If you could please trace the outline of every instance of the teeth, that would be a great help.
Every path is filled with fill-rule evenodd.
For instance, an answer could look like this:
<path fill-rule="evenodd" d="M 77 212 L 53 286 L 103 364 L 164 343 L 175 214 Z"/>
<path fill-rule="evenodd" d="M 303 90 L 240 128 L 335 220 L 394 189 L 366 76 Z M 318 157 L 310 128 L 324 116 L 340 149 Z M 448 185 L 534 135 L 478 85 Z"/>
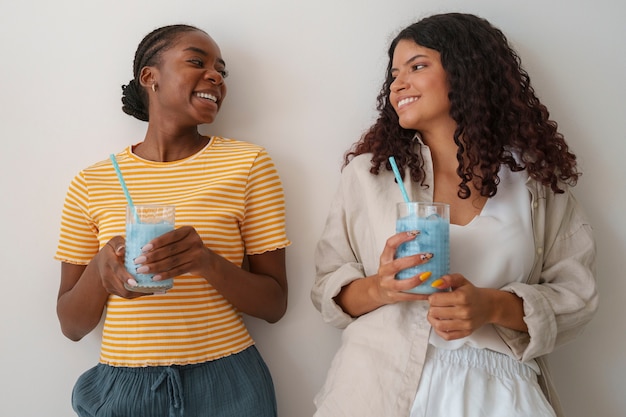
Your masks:
<path fill-rule="evenodd" d="M 199 93 L 195 93 L 195 95 L 201 98 L 210 100 L 214 102 L 217 102 L 217 97 L 207 93 L 197 92 Z"/>
<path fill-rule="evenodd" d="M 405 98 L 399 101 L 398 103 L 398 107 L 400 107 L 406 104 L 408 104 L 417 100 L 419 98 L 413 97 L 408 97 L 410 98 Z"/>

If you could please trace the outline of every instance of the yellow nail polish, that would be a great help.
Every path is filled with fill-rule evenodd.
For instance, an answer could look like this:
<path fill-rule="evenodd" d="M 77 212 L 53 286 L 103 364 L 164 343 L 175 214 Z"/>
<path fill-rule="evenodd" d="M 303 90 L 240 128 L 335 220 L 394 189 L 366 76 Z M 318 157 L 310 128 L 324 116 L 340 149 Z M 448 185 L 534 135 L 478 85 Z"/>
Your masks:
<path fill-rule="evenodd" d="M 421 273 L 419 276 L 420 281 L 424 282 L 425 281 L 432 275 L 432 273 L 431 271 L 428 271 Z"/>
<path fill-rule="evenodd" d="M 444 282 L 442 279 L 436 279 L 431 285 L 431 287 L 437 288 L 438 287 L 445 283 Z"/>

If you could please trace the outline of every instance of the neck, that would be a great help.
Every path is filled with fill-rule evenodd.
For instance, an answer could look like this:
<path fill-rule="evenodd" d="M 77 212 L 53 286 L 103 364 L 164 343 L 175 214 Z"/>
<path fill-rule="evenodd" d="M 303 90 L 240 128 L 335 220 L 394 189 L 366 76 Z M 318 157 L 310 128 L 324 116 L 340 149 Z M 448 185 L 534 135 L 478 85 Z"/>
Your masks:
<path fill-rule="evenodd" d="M 196 153 L 208 143 L 209 138 L 201 135 L 196 128 L 184 131 L 172 132 L 166 132 L 161 130 L 151 129 L 149 127 L 143 142 L 136 146 L 133 151 L 137 155 L 145 159 L 158 162 L 169 162 L 184 159 Z"/>
<path fill-rule="evenodd" d="M 437 131 L 421 132 L 421 136 L 423 143 L 429 147 L 433 162 L 434 167 L 436 171 L 448 171 L 450 170 L 456 173 L 458 162 L 456 158 L 458 147 L 454 141 L 455 126 L 451 126 L 445 129 L 441 129 Z"/>

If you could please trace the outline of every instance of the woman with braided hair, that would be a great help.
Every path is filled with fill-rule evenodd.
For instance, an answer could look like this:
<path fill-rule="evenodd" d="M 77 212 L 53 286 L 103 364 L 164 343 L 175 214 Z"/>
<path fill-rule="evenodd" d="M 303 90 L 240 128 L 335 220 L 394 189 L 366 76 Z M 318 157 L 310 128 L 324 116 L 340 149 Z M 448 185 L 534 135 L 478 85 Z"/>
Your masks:
<path fill-rule="evenodd" d="M 123 112 L 149 123 L 143 140 L 114 155 L 135 204 L 168 204 L 176 206 L 176 229 L 150 241 L 135 260 L 138 273 L 154 273 L 154 280 L 174 279 L 173 289 L 149 295 L 131 290 L 137 284 L 124 267 L 125 243 L 124 234 L 126 201 L 111 160 L 104 160 L 81 171 L 71 182 L 64 205 L 59 243 L 55 258 L 62 262 L 57 311 L 63 333 L 72 340 L 78 341 L 93 330 L 105 313 L 100 362 L 81 376 L 73 389 L 72 404 L 78 416 L 232 416 L 276 416 L 276 402 L 271 376 L 242 320 L 243 313 L 274 323 L 286 312 L 287 296 L 285 249 L 289 244 L 285 231 L 284 198 L 280 179 L 267 152 L 260 146 L 227 138 L 200 135 L 198 125 L 213 123 L 226 95 L 226 65 L 218 45 L 206 32 L 188 25 L 172 25 L 155 29 L 141 41 L 135 55 L 132 81 L 123 87 Z"/>
<path fill-rule="evenodd" d="M 569 188 L 579 179 L 576 159 L 531 86 L 530 79 L 503 33 L 484 19 L 469 14 L 451 13 L 429 16 L 402 30 L 391 43 L 386 77 L 378 98 L 379 118 L 346 155 L 340 183 L 315 254 L 316 276 L 311 298 L 325 321 L 343 330 L 342 344 L 334 359 L 323 388 L 316 397 L 316 417 L 563 416 L 544 357 L 579 334 L 596 311 L 598 302 L 595 279 L 595 246 L 591 227 Z M 430 295 L 410 294 L 407 290 L 422 284 L 421 274 L 405 280 L 394 279 L 399 271 L 429 261 L 431 253 L 395 259 L 397 246 L 416 237 L 418 231 L 394 234 L 395 204 L 403 199 L 387 158 L 394 156 L 411 201 L 435 201 L 450 204 L 450 273 L 431 285 L 444 290 Z"/>

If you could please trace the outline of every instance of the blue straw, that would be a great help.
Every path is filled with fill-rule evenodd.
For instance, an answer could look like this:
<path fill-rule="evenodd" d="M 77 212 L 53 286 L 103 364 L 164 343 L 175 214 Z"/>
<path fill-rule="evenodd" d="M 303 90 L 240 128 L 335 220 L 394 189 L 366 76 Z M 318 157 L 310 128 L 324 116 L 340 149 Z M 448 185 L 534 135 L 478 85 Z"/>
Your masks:
<path fill-rule="evenodd" d="M 130 207 L 133 214 L 137 223 L 139 223 L 139 221 L 132 199 L 130 195 L 118 164 L 114 154 L 111 154 L 110 157 L 111 160 L 119 181 L 125 195 L 127 202 L 128 206 Z"/>
<path fill-rule="evenodd" d="M 389 160 L 397 182 L 399 186 L 405 202 L 409 203 L 410 201 L 407 192 L 405 188 L 399 171 L 397 165 L 393 156 L 389 156 Z"/>

